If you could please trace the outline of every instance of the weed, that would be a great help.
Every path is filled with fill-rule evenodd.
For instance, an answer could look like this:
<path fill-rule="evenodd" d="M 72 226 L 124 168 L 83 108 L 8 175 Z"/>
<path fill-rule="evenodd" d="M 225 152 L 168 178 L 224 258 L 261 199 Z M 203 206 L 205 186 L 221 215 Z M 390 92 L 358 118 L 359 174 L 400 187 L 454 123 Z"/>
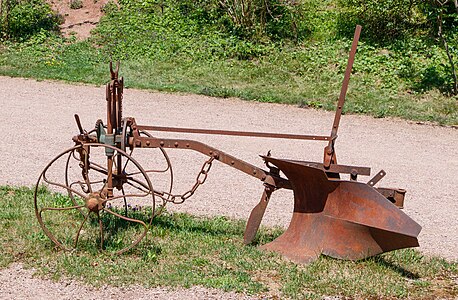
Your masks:
<path fill-rule="evenodd" d="M 80 0 L 71 0 L 70 3 L 70 8 L 73 9 L 79 9 L 83 7 L 83 2 Z"/>

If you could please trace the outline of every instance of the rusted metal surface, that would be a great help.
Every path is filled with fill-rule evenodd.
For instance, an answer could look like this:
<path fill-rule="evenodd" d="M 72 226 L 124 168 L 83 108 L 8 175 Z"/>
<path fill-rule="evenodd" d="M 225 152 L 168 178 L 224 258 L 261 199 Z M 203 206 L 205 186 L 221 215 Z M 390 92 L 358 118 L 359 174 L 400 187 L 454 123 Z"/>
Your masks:
<path fill-rule="evenodd" d="M 329 168 L 331 164 L 337 164 L 337 162 L 334 148 L 334 144 L 336 139 L 342 113 L 344 106 L 346 95 L 348 88 L 351 73 L 356 53 L 358 43 L 361 32 L 361 26 L 357 25 L 355 31 L 353 40 L 346 69 L 343 82 L 336 109 L 334 120 L 332 127 L 331 134 L 332 140 L 330 140 L 328 146 L 324 150 L 324 155 L 323 164 L 325 168 Z"/>
<path fill-rule="evenodd" d="M 262 248 L 279 252 L 291 260 L 301 263 L 305 263 L 315 260 L 321 253 L 336 258 L 356 260 L 391 250 L 418 246 L 417 237 L 421 229 L 419 225 L 391 203 L 371 186 L 363 183 L 329 178 L 324 171 L 290 161 L 266 157 L 265 160 L 277 166 L 288 177 L 294 192 L 294 210 L 291 222 L 287 230 L 274 241 L 263 246 Z"/>
<path fill-rule="evenodd" d="M 261 247 L 278 252 L 295 262 L 305 263 L 312 261 L 322 254 L 337 258 L 354 260 L 401 248 L 418 246 L 417 236 L 422 228 L 399 209 L 404 203 L 405 190 L 374 187 L 387 174 L 382 170 L 366 183 L 358 181 L 358 176 L 370 176 L 371 170 L 367 167 L 342 165 L 337 164 L 335 145 L 361 28 L 357 26 L 355 33 L 330 135 L 328 136 L 186 128 L 140 125 L 132 117 L 122 118 L 123 78 L 118 78 L 119 62 L 115 70 L 110 62 L 111 81 L 106 85 L 107 115 L 106 125 L 99 119 L 94 129 L 88 132 L 83 129 L 79 117 L 75 115 L 79 134 L 72 138 L 76 145 L 55 157 L 42 172 L 37 183 L 34 200 L 36 216 L 46 235 L 59 247 L 65 250 L 74 250 L 81 240 L 86 241 L 89 223 L 96 226 L 97 242 L 102 250 L 108 252 L 112 245 L 124 237 L 125 242 L 110 253 L 120 253 L 130 250 L 145 237 L 153 219 L 167 203 L 179 204 L 185 202 L 205 183 L 213 164 L 218 161 L 260 180 L 264 190 L 260 200 L 249 216 L 244 236 L 244 244 L 250 244 L 255 238 L 271 196 L 278 189 L 292 189 L 294 196 L 294 209 L 291 222 L 287 230 L 274 241 Z M 211 146 L 191 139 L 161 138 L 155 136 L 155 132 L 170 132 L 186 134 L 206 134 L 266 138 L 310 140 L 325 142 L 323 162 L 313 162 L 272 158 L 269 153 L 262 157 L 266 165 L 265 169 L 253 165 Z M 186 192 L 176 193 L 173 188 L 174 179 L 172 166 L 167 154 L 168 149 L 186 149 L 202 153 L 206 158 L 196 176 L 195 182 Z M 135 159 L 135 152 L 141 148 L 159 149 L 167 167 L 159 169 L 144 169 Z M 68 212 L 71 224 L 69 236 L 59 236 L 51 227 L 52 213 Z M 40 194 L 42 184 L 67 195 L 72 200 L 49 204 Z M 131 201 L 148 202 L 150 217 L 144 220 L 131 207 Z M 163 188 L 155 187 L 150 177 L 153 173 L 168 176 L 169 183 Z M 63 181 L 49 178 L 59 166 L 59 160 L 65 165 Z M 122 231 L 129 226 L 137 226 L 136 234 L 130 236 Z M 118 221 L 107 221 L 108 215 Z"/>
<path fill-rule="evenodd" d="M 221 135 L 233 136 L 246 137 L 256 137 L 271 138 L 290 139 L 307 140 L 311 140 L 330 141 L 332 138 L 328 136 L 304 135 L 292 134 L 270 133 L 258 132 L 234 131 L 222 130 L 198 129 L 192 128 L 165 127 L 155 126 L 142 126 L 138 126 L 138 130 L 161 131 L 165 132 L 186 133 L 204 134 Z"/>

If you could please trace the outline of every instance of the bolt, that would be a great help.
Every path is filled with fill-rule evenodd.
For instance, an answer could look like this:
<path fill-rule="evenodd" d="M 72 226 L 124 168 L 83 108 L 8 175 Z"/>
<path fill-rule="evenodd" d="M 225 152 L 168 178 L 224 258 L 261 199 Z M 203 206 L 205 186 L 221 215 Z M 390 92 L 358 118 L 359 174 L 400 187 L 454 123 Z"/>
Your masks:
<path fill-rule="evenodd" d="M 177 147 L 179 146 L 178 142 L 175 142 L 174 146 Z"/>
<path fill-rule="evenodd" d="M 146 145 L 149 146 L 150 146 L 151 142 L 150 144 L 150 141 L 146 141 Z"/>
<path fill-rule="evenodd" d="M 164 146 L 164 141 L 161 141 L 160 144 L 160 146 Z"/>
<path fill-rule="evenodd" d="M 231 164 L 232 165 L 236 164 L 235 163 L 232 159 Z"/>
<path fill-rule="evenodd" d="M 257 171 L 255 170 L 253 170 L 253 174 L 256 175 L 257 173 Z"/>
<path fill-rule="evenodd" d="M 186 147 L 189 148 L 190 146 L 189 142 L 188 144 L 187 142 Z"/>

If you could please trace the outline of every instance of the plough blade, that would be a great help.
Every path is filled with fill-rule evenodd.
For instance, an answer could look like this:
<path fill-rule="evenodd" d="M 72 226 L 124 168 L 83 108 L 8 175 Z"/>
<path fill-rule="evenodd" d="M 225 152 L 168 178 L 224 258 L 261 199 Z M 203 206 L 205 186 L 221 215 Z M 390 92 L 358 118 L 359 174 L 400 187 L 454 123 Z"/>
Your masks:
<path fill-rule="evenodd" d="M 259 228 L 266 209 L 272 193 L 274 189 L 266 188 L 264 191 L 260 201 L 255 207 L 252 211 L 249 217 L 244 235 L 244 244 L 247 245 L 251 243 L 254 239 Z"/>
<path fill-rule="evenodd" d="M 414 221 L 368 184 L 354 181 L 348 181 L 337 179 L 330 179 L 323 170 L 301 164 L 300 162 L 264 157 L 266 161 L 276 165 L 290 180 L 294 194 L 294 213 L 288 229 L 277 239 L 261 247 L 262 248 L 280 253 L 293 261 L 300 263 L 308 263 L 318 258 L 321 253 L 335 258 L 357 260 L 392 250 L 418 246 L 417 237 L 422 227 Z"/>

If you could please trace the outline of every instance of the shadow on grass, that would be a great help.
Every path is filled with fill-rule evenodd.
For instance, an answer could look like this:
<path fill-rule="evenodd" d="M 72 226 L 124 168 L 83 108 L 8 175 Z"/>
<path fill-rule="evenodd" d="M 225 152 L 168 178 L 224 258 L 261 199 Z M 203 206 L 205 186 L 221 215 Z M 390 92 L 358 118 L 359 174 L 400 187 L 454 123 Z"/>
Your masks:
<path fill-rule="evenodd" d="M 224 235 L 243 235 L 244 226 L 244 222 L 238 221 L 232 221 L 224 217 L 215 217 L 211 219 L 202 217 L 195 217 L 185 214 L 177 213 L 179 214 L 165 214 L 155 217 L 151 226 L 155 226 L 175 232 L 189 232 L 200 233 L 213 236 Z"/>
<path fill-rule="evenodd" d="M 447 81 L 445 77 L 444 71 L 441 72 L 436 66 L 430 66 L 423 71 L 421 75 L 421 81 L 413 83 L 412 89 L 417 92 L 422 93 L 435 89 L 437 89 L 443 93 L 451 93 L 451 85 Z"/>
<path fill-rule="evenodd" d="M 384 267 L 393 271 L 397 273 L 402 277 L 414 280 L 418 279 L 421 277 L 419 275 L 407 270 L 401 266 L 387 260 L 383 257 L 383 253 L 363 260 L 361 261 L 369 261 L 373 262 L 379 266 Z M 399 250 L 397 251 L 401 251 L 403 250 Z"/>

